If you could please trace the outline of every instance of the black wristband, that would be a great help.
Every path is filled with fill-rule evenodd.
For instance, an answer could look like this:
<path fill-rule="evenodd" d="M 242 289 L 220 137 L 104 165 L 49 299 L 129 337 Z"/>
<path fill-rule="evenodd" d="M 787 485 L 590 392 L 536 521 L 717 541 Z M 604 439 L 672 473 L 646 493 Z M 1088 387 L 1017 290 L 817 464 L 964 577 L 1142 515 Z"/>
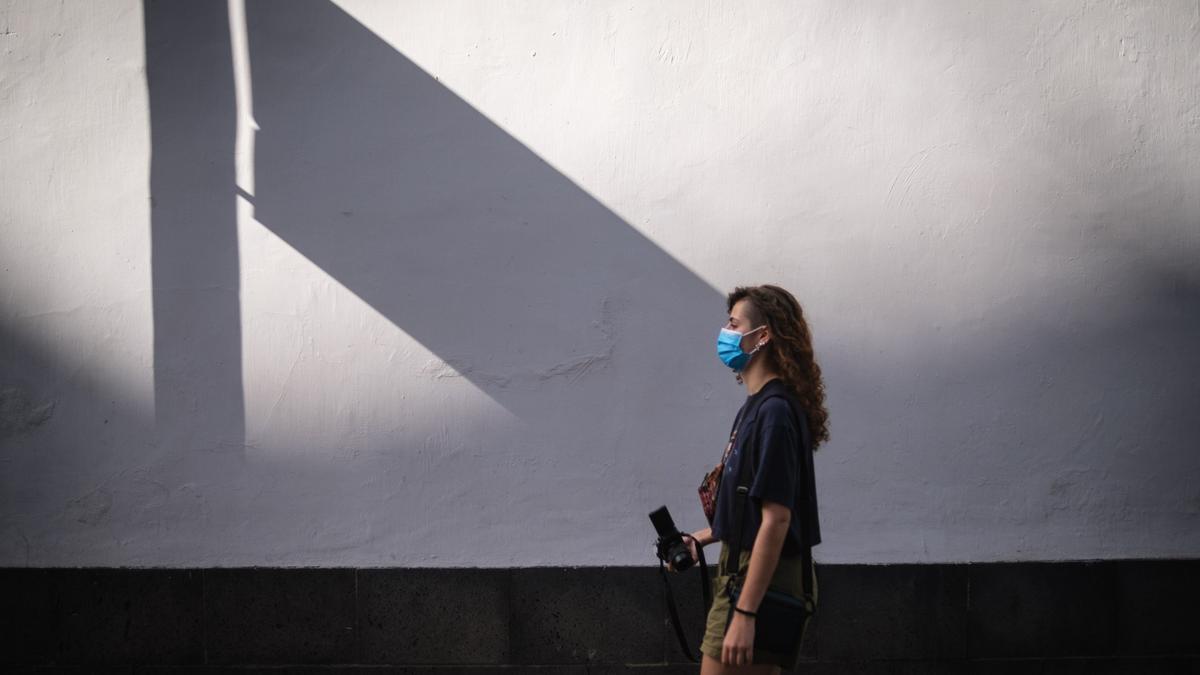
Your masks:
<path fill-rule="evenodd" d="M 757 614 L 753 612 L 747 611 L 735 606 L 734 607 L 734 611 L 741 614 L 748 616 L 752 618 L 756 618 Z"/>

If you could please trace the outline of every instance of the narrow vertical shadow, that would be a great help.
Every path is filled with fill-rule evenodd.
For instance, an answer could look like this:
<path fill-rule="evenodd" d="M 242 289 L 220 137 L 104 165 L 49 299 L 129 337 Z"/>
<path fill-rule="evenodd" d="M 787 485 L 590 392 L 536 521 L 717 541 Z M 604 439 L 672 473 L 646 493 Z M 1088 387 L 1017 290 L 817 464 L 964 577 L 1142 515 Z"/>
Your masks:
<path fill-rule="evenodd" d="M 227 4 L 224 0 L 181 3 L 148 1 L 144 3 L 146 61 L 152 148 L 150 172 L 156 438 L 162 447 L 173 449 L 242 450 L 244 430 L 234 154 L 236 111 Z"/>

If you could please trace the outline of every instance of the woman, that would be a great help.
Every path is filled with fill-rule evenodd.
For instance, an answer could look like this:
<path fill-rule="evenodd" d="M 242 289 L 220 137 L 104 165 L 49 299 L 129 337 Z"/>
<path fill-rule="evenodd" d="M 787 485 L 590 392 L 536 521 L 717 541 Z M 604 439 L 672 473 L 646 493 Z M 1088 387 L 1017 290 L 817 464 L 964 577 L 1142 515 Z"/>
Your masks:
<path fill-rule="evenodd" d="M 696 547 L 722 541 L 717 577 L 713 582 L 713 601 L 701 647 L 703 658 L 700 675 L 735 673 L 780 673 L 780 667 L 794 668 L 796 656 L 754 651 L 755 612 L 768 586 L 801 596 L 805 586 L 816 603 L 816 573 L 804 585 L 800 552 L 820 542 L 811 452 L 829 437 L 820 368 L 814 360 L 810 333 L 798 301 L 787 291 L 774 285 L 737 288 L 727 296 L 728 321 L 718 337 L 718 355 L 747 389 L 748 398 L 739 411 L 719 471 L 719 483 L 709 517 L 711 527 L 684 536 L 695 559 Z M 753 477 L 742 523 L 742 551 L 737 565 L 744 582 L 731 620 L 726 582 L 733 566 L 727 546 L 734 536 L 734 519 L 739 460 L 743 452 L 751 452 Z"/>

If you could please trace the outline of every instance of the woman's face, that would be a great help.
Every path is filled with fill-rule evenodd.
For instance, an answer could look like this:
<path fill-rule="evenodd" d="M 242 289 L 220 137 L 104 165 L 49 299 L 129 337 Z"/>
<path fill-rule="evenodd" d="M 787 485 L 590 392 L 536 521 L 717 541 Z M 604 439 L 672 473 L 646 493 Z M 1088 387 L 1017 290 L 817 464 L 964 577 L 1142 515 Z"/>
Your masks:
<path fill-rule="evenodd" d="M 735 303 L 730 312 L 725 328 L 744 334 L 757 327 L 752 324 L 747 314 L 749 298 L 742 298 Z M 768 329 L 764 329 L 742 339 L 741 349 L 746 352 L 753 350 L 756 345 L 765 338 Z M 746 344 L 747 340 L 751 343 Z"/>

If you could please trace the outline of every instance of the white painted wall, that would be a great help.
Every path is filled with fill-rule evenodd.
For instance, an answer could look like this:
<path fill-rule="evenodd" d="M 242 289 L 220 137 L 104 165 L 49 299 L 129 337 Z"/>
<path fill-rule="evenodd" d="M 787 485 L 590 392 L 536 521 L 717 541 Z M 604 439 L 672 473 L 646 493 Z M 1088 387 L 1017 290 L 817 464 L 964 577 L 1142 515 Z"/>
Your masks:
<path fill-rule="evenodd" d="M 0 3 L 0 565 L 281 566 L 410 566 L 650 565 L 649 511 L 665 502 L 684 528 L 701 526 L 694 485 L 713 462 L 743 394 L 712 351 L 726 293 L 735 284 L 777 282 L 793 290 L 807 308 L 828 387 L 833 439 L 816 456 L 826 563 L 860 563 L 1200 556 L 1200 455 L 1191 422 L 1200 394 L 1200 6 L 1196 2 L 600 3 L 315 2 L 299 6 L 248 0 L 231 22 L 155 21 L 146 40 L 141 3 Z M 210 258 L 239 271 L 213 273 Z"/>

